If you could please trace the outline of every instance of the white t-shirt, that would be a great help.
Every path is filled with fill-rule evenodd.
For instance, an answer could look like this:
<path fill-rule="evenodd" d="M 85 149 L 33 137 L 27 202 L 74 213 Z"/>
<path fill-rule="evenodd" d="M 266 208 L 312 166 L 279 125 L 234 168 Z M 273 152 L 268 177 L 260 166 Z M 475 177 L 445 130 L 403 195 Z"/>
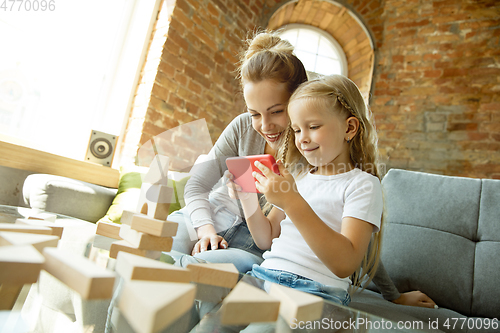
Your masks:
<path fill-rule="evenodd" d="M 374 232 L 378 231 L 380 226 L 383 207 L 382 189 L 378 178 L 356 168 L 348 172 L 336 175 L 328 176 L 308 174 L 296 181 L 298 191 L 322 221 L 335 231 L 340 232 L 343 217 L 353 217 L 365 221 L 374 225 Z M 279 237 L 274 239 L 270 250 L 264 253 L 263 258 L 265 259 L 261 266 L 266 268 L 286 271 L 306 277 L 318 282 L 347 290 L 351 283 L 349 278 L 339 278 L 324 265 L 309 247 L 300 233 L 287 215 L 281 223 L 281 233 Z"/>

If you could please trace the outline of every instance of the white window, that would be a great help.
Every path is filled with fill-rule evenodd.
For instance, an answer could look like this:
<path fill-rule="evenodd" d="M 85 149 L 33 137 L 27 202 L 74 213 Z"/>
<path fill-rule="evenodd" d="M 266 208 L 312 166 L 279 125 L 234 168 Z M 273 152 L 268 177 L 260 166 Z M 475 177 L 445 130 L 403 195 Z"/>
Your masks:
<path fill-rule="evenodd" d="M 333 37 L 324 31 L 318 28 L 312 26 L 299 24 L 291 24 L 285 26 L 280 34 L 282 38 L 287 40 L 294 46 L 296 55 L 303 63 L 307 72 L 310 76 L 340 74 L 347 76 L 347 62 L 343 49 Z"/>
<path fill-rule="evenodd" d="M 6 6 L 0 8 L 0 25 L 2 50 L 0 54 L 0 134 L 2 139 L 52 153 L 80 160 L 84 159 L 91 132 L 95 130 L 115 135 L 120 135 L 135 87 L 140 64 L 149 41 L 151 30 L 161 1 L 118 0 L 25 0 L 21 1 L 6 1 Z"/>

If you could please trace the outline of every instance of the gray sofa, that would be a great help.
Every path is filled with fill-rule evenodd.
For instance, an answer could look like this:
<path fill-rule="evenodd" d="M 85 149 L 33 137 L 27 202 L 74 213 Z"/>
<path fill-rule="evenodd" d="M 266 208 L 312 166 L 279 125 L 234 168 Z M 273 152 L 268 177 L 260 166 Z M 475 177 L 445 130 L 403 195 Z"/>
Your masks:
<path fill-rule="evenodd" d="M 439 305 L 439 310 L 398 305 L 384 300 L 372 285 L 364 292 L 353 294 L 352 307 L 407 325 L 412 320 L 421 329 L 427 331 L 432 328 L 447 332 L 500 332 L 500 280 L 497 275 L 500 271 L 500 180 L 477 179 L 443 176 L 395 169 L 391 169 L 383 179 L 385 207 L 382 258 L 386 269 L 400 291 L 420 290 L 428 295 Z M 113 191 L 99 186 L 48 175 L 32 175 L 27 178 L 23 190 L 26 203 L 34 207 L 95 222 L 99 217 L 104 215 L 113 198 Z"/>
<path fill-rule="evenodd" d="M 387 271 L 400 291 L 421 290 L 433 299 L 440 308 L 430 309 L 397 305 L 384 300 L 375 292 L 366 291 L 354 295 L 351 306 L 389 319 L 399 320 L 400 315 L 409 315 L 422 321 L 425 328 L 434 327 L 446 332 L 499 332 L 500 306 L 500 216 L 500 180 L 478 179 L 443 176 L 395 169 L 391 169 L 382 181 L 385 205 L 384 216 L 384 235 L 382 249 L 382 260 Z"/>

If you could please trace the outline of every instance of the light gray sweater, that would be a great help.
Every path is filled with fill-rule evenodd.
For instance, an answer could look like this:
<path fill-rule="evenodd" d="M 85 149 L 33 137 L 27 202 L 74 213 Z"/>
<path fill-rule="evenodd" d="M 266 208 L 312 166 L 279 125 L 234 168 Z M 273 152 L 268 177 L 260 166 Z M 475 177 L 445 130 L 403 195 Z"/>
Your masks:
<path fill-rule="evenodd" d="M 231 157 L 263 154 L 265 147 L 265 139 L 254 130 L 251 123 L 251 117 L 249 113 L 243 113 L 235 118 L 225 129 L 209 153 L 207 161 L 195 166 L 191 172 L 192 176 L 187 183 L 185 189 L 184 197 L 186 204 L 186 208 L 191 219 L 193 226 L 197 228 L 208 223 L 213 224 L 211 209 L 209 199 L 214 199 L 221 203 L 229 210 L 236 215 L 242 216 L 237 201 L 230 198 L 226 187 L 222 178 L 224 173 L 227 169 L 225 162 L 226 158 Z"/>

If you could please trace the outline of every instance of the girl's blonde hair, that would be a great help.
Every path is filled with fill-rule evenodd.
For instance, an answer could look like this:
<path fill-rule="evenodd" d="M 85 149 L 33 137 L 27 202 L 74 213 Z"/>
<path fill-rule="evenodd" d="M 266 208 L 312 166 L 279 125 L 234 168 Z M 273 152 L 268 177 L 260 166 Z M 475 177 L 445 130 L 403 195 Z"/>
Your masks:
<path fill-rule="evenodd" d="M 300 99 L 306 99 L 314 101 L 314 106 L 326 108 L 338 113 L 346 118 L 354 116 L 359 120 L 359 128 L 354 137 L 349 141 L 350 157 L 355 167 L 374 175 L 380 179 L 378 167 L 377 135 L 373 122 L 372 115 L 355 83 L 343 75 L 332 75 L 318 78 L 307 82 L 300 85 L 290 98 L 288 105 Z M 300 153 L 295 145 L 295 140 L 293 130 L 288 127 L 284 142 L 278 153 L 283 163 L 295 177 L 300 176 L 308 172 L 313 168 Z M 358 288 L 364 275 L 368 274 L 370 281 L 373 277 L 378 265 L 380 254 L 381 235 L 380 231 L 372 235 L 371 244 L 360 268 L 354 273 L 353 284 Z"/>
<path fill-rule="evenodd" d="M 242 86 L 247 83 L 252 82 L 259 82 L 263 80 L 270 79 L 280 83 L 285 83 L 289 93 L 292 94 L 301 83 L 307 81 L 307 75 L 303 64 L 293 53 L 294 48 L 292 44 L 285 40 L 281 39 L 277 32 L 263 31 L 254 34 L 253 38 L 247 40 L 248 49 L 242 54 L 238 71 L 238 76 Z"/>

